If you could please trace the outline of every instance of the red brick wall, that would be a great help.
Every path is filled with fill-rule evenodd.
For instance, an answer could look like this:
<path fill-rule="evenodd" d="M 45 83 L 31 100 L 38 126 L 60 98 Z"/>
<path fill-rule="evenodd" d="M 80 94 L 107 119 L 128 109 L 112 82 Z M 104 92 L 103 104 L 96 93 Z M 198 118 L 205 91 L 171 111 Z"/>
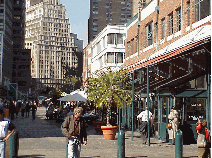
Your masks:
<path fill-rule="evenodd" d="M 156 43 L 157 42 L 159 50 L 167 46 L 171 43 L 172 43 L 181 38 L 181 32 L 179 36 L 175 37 L 174 37 L 170 40 L 167 41 L 168 33 L 168 19 L 169 19 L 168 15 L 172 12 L 173 12 L 173 16 L 174 32 L 175 34 L 177 22 L 176 18 L 177 14 L 176 10 L 181 6 L 181 0 L 169 1 L 171 0 L 163 0 L 162 2 L 158 1 L 159 8 L 158 15 L 156 11 L 151 14 L 147 17 L 144 20 L 140 21 L 139 36 L 139 50 L 142 51 L 145 47 L 142 45 L 145 41 L 145 27 L 148 23 L 152 21 L 153 23 L 153 44 L 155 44 L 152 48 L 147 51 L 140 53 L 139 52 L 139 56 L 140 57 L 136 56 L 127 60 L 126 59 L 129 55 L 125 53 L 125 61 L 124 65 L 126 66 L 134 64 L 136 62 L 146 58 L 150 55 L 156 52 L 157 52 Z M 190 15 L 186 14 L 188 13 L 188 8 L 187 10 L 189 0 L 185 0 L 187 1 L 183 1 L 183 17 L 182 26 L 183 35 L 185 35 L 192 31 L 196 29 L 197 28 L 192 28 L 192 24 L 195 22 L 194 19 L 194 6 L 195 4 L 193 0 L 190 0 Z M 125 52 L 127 51 L 127 43 L 131 42 L 134 37 L 134 40 L 137 35 L 137 32 L 138 28 L 137 24 L 132 25 L 127 31 L 127 37 L 125 41 Z M 165 39 L 164 43 L 160 44 L 159 42 L 162 38 L 161 36 L 162 32 L 161 21 L 164 17 L 165 19 Z M 186 28 L 188 25 L 187 20 L 188 22 L 188 15 L 190 19 L 190 30 L 186 32 Z M 156 31 L 155 26 L 156 22 L 158 25 L 158 39 L 156 42 Z M 134 42 L 134 47 L 136 47 L 136 42 Z M 128 54 L 132 55 L 132 52 Z"/>

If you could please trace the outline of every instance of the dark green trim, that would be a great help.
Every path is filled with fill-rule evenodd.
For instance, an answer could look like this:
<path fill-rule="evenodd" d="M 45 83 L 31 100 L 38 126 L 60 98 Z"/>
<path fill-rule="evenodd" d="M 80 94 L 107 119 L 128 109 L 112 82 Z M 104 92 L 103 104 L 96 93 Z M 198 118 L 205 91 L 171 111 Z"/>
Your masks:
<path fill-rule="evenodd" d="M 127 27 L 134 21 L 138 18 L 138 12 L 132 19 L 131 18 L 127 24 L 126 22 L 126 27 Z"/>

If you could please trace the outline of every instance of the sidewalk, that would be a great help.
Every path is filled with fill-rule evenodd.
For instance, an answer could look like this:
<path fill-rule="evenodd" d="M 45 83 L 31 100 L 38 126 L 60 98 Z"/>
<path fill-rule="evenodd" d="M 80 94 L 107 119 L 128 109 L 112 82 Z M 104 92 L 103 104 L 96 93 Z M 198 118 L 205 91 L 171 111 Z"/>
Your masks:
<path fill-rule="evenodd" d="M 55 120 L 45 120 L 45 107 L 39 107 L 36 115 L 36 119 L 32 121 L 32 115 L 28 118 L 21 119 L 20 115 L 17 119 L 16 118 L 13 122 L 20 134 L 19 158 L 66 158 L 66 138 L 62 135 L 60 127 L 62 123 L 56 123 Z M 129 157 L 133 157 L 164 158 L 175 158 L 175 146 L 167 143 L 163 143 L 159 140 L 155 138 L 150 138 L 150 146 L 144 145 L 142 144 L 142 140 L 139 132 L 134 132 L 134 138 L 131 142 L 131 131 L 127 131 L 125 134 L 125 156 L 129 158 Z M 82 158 L 89 157 L 113 158 L 117 157 L 117 140 L 118 132 L 115 140 L 104 140 L 104 136 L 96 133 L 93 126 L 88 126 L 87 130 L 88 136 L 88 145 L 82 145 L 81 156 Z M 195 143 L 190 145 L 183 145 L 183 157 L 197 157 L 197 147 Z"/>
<path fill-rule="evenodd" d="M 168 143 L 163 143 L 159 140 L 155 138 L 150 138 L 150 146 L 142 144 L 142 138 L 140 138 L 140 133 L 138 132 L 134 132 L 134 137 L 132 142 L 131 139 L 131 131 L 127 131 L 126 133 L 125 131 L 125 157 L 138 157 L 159 158 L 174 158 L 175 156 L 175 146 Z M 116 139 L 114 140 L 104 140 L 104 139 L 103 135 L 93 135 L 96 131 L 90 127 L 88 129 L 88 134 L 90 133 L 90 135 L 88 135 L 88 143 L 85 147 L 85 145 L 82 146 L 81 157 L 94 157 L 109 158 L 113 158 L 117 157 L 117 142 L 118 132 L 116 135 Z M 189 145 L 184 145 L 183 148 L 183 157 L 198 157 L 197 154 L 197 148 L 196 144 L 193 144 Z"/>

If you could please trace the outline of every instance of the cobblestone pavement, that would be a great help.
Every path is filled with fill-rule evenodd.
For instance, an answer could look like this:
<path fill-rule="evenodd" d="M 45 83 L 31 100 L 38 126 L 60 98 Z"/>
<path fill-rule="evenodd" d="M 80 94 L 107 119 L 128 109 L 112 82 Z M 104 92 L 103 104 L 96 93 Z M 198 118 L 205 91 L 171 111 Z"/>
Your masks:
<path fill-rule="evenodd" d="M 66 158 L 66 145 L 65 138 L 62 134 L 60 129 L 61 123 L 56 123 L 55 120 L 45 120 L 45 107 L 39 107 L 36 115 L 36 119 L 32 120 L 31 112 L 29 118 L 22 119 L 20 116 L 13 121 L 14 125 L 15 124 L 20 136 L 19 143 L 19 158 Z M 164 158 L 175 158 L 175 146 L 167 143 L 163 143 L 159 140 L 155 138 L 151 138 L 150 142 L 151 142 L 150 146 L 144 145 L 143 146 L 142 141 L 138 132 L 134 132 L 134 138 L 131 142 L 131 132 L 126 130 L 125 135 L 125 156 L 129 158 L 129 157 L 133 157 Z M 97 134 L 92 126 L 88 126 L 87 130 L 88 136 L 88 145 L 82 145 L 81 158 L 89 157 L 113 158 L 117 157 L 117 134 L 115 140 L 104 140 L 103 134 Z M 183 145 L 183 157 L 197 157 L 197 148 L 195 143 L 190 145 Z"/>

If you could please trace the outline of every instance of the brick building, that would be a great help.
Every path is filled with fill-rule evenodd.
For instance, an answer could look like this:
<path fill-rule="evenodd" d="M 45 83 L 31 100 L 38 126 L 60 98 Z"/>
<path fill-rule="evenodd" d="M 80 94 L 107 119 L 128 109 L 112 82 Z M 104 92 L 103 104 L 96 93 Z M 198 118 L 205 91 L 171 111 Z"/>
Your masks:
<path fill-rule="evenodd" d="M 133 93 L 134 95 L 131 108 L 135 108 L 135 113 L 132 115 L 130 110 L 123 109 L 121 114 L 129 117 L 122 117 L 121 124 L 123 127 L 132 128 L 132 126 L 138 127 L 140 123 L 132 120 L 144 109 L 147 102 L 151 112 L 155 114 L 156 120 L 155 134 L 163 140 L 168 141 L 166 126 L 168 122 L 168 115 L 172 106 L 176 107 L 179 110 L 181 130 L 188 124 L 192 131 L 193 138 L 184 138 L 188 142 L 197 137 L 195 129 L 197 118 L 205 118 L 208 122 L 208 126 L 210 129 L 210 97 L 211 53 L 211 23 L 210 0 L 188 0 L 184 1 L 178 0 L 174 1 L 164 0 L 153 0 L 148 3 L 140 3 L 139 13 L 132 18 L 126 25 L 127 29 L 127 34 L 125 42 L 125 67 L 133 76 L 132 80 L 134 85 Z"/>

